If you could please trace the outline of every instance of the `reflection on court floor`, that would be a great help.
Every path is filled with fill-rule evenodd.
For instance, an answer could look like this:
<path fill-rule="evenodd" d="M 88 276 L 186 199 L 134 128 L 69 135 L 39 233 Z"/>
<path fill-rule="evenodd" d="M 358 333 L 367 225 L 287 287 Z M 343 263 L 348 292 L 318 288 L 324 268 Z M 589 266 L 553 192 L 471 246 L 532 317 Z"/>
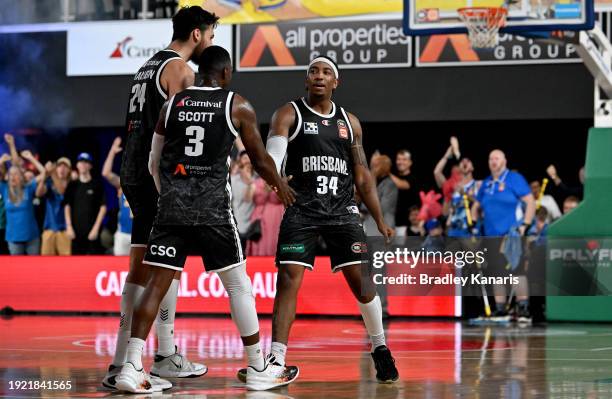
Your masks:
<path fill-rule="evenodd" d="M 387 327 L 388 342 L 398 365 L 401 381 L 393 385 L 379 385 L 375 381 L 371 358 L 367 352 L 369 343 L 362 324 L 356 319 L 316 319 L 298 320 L 293 327 L 287 362 L 301 366 L 301 376 L 295 384 L 281 391 L 249 394 L 235 378 L 236 369 L 244 366 L 242 345 L 233 323 L 227 318 L 178 318 L 176 324 L 177 344 L 192 360 L 208 364 L 210 372 L 202 378 L 174 380 L 175 387 L 158 397 L 165 397 L 334 398 L 399 398 L 410 397 L 445 398 L 456 397 L 507 398 L 552 397 L 612 397 L 612 327 L 603 325 L 552 325 L 528 328 L 508 327 L 474 327 L 451 321 L 390 321 Z M 75 317 L 19 316 L 0 320 L 0 395 L 15 397 L 63 396 L 84 397 L 121 397 L 99 386 L 114 349 L 117 319 L 113 317 Z M 40 388 L 43 381 L 70 381 L 71 390 Z M 262 319 L 261 335 L 267 352 L 271 336 L 270 319 Z M 151 364 L 155 342 L 151 338 L 145 351 L 145 367 Z M 39 381 L 39 389 L 34 389 L 34 381 Z"/>

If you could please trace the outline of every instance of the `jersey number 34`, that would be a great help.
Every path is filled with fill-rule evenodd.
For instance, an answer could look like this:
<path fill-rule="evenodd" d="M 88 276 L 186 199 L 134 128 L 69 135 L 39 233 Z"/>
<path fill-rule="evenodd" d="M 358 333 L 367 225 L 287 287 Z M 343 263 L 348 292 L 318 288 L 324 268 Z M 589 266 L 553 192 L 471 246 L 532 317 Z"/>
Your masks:
<path fill-rule="evenodd" d="M 317 194 L 327 194 L 330 190 L 333 195 L 337 195 L 338 184 L 338 180 L 337 176 L 327 177 L 329 176 L 321 175 L 317 177 L 318 186 L 317 187 Z"/>

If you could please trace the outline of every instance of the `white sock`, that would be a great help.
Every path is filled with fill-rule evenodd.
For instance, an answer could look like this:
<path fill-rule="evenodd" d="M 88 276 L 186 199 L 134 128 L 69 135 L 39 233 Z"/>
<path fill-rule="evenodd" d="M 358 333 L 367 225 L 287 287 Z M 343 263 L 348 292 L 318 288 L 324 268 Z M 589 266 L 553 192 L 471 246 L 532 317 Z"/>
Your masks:
<path fill-rule="evenodd" d="M 160 305 L 156 319 L 156 327 L 155 327 L 158 340 L 158 345 L 157 354 L 166 357 L 175 354 L 174 331 L 174 325 L 177 299 L 179 284 L 179 280 L 173 279 L 171 284 Z"/>
<path fill-rule="evenodd" d="M 115 354 L 112 363 L 114 366 L 121 367 L 126 362 L 128 341 L 131 335 L 131 324 L 134 306 L 144 291 L 144 287 L 136 284 L 126 282 L 123 289 L 120 307 L 120 324 L 117 337 Z"/>
<path fill-rule="evenodd" d="M 247 355 L 248 361 L 248 365 L 254 368 L 259 371 L 263 370 L 265 365 L 264 360 L 263 354 L 259 341 L 258 343 L 244 347 Z"/>
<path fill-rule="evenodd" d="M 376 296 L 371 302 L 364 304 L 358 303 L 366 329 L 371 340 L 372 345 L 371 349 L 372 353 L 379 345 L 385 345 L 384 329 L 382 319 L 382 308 L 379 296 Z"/>
<path fill-rule="evenodd" d="M 143 369 L 142 360 L 142 355 L 145 342 L 144 340 L 136 338 L 130 338 L 127 348 L 127 362 L 132 363 L 137 370 Z"/>
<path fill-rule="evenodd" d="M 285 364 L 285 359 L 287 350 L 287 346 L 286 345 L 279 342 L 272 342 L 271 347 L 271 353 L 275 358 L 277 363 L 284 366 Z"/>

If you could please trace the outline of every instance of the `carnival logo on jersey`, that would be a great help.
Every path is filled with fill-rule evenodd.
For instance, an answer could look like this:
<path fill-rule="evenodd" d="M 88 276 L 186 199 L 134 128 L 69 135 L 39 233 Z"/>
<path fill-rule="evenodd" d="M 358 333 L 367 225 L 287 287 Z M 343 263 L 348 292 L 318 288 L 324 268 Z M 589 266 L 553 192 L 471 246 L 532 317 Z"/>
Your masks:
<path fill-rule="evenodd" d="M 304 122 L 304 134 L 318 134 L 318 123 L 316 122 Z"/>
<path fill-rule="evenodd" d="M 173 175 L 177 176 L 175 175 L 187 176 L 187 173 L 183 164 L 179 163 L 177 165 L 173 174 Z"/>
<path fill-rule="evenodd" d="M 339 137 L 344 139 L 348 139 L 348 129 L 345 121 L 340 119 L 340 120 L 337 121 L 337 125 L 338 129 Z"/>
<path fill-rule="evenodd" d="M 163 50 L 166 47 L 163 45 L 156 47 L 145 47 L 134 45 L 127 45 L 134 40 L 131 36 L 127 36 L 126 38 L 121 41 L 117 43 L 116 47 L 109 57 L 117 59 L 122 58 L 149 58 L 159 51 Z"/>
<path fill-rule="evenodd" d="M 184 107 L 185 105 L 185 101 L 191 98 L 188 96 L 186 97 L 185 97 L 178 102 L 177 102 L 175 107 Z"/>
<path fill-rule="evenodd" d="M 327 120 L 323 120 L 322 123 L 324 126 L 330 126 L 330 121 L 326 119 Z"/>

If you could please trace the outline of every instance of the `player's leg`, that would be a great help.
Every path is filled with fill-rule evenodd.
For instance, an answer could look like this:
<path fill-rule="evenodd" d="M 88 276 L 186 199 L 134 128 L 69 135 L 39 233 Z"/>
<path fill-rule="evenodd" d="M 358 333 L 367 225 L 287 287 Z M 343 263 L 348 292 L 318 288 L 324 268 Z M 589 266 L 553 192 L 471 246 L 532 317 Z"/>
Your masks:
<path fill-rule="evenodd" d="M 246 271 L 246 261 L 242 249 L 237 228 L 235 222 L 230 224 L 215 226 L 203 226 L 199 228 L 200 234 L 193 237 L 200 243 L 204 243 L 202 255 L 207 271 L 217 273 L 228 293 L 232 318 L 238 329 L 243 343 L 248 361 L 246 376 L 247 389 L 262 390 L 276 388 L 288 384 L 297 378 L 298 372 L 297 368 L 288 369 L 281 365 L 276 365 L 269 361 L 264 360 L 259 337 L 259 323 L 250 279 Z"/>
<path fill-rule="evenodd" d="M 399 376 L 394 360 L 386 344 L 386 339 L 383 324 L 383 315 L 381 303 L 374 284 L 367 273 L 363 273 L 363 269 L 369 261 L 365 234 L 361 225 L 356 223 L 339 226 L 331 226 L 324 231 L 324 238 L 330 250 L 332 267 L 333 272 L 342 271 L 344 277 L 357 301 L 367 331 L 371 342 L 371 353 L 377 372 L 376 378 L 381 383 L 391 383 L 397 381 Z"/>
<path fill-rule="evenodd" d="M 131 325 L 131 334 L 127 347 L 127 357 L 126 362 L 116 379 L 116 388 L 134 393 L 151 393 L 155 389 L 153 382 L 143 370 L 142 359 L 142 354 L 146 338 L 157 315 L 161 302 L 174 280 L 173 278 L 176 271 L 182 269 L 186 259 L 188 248 L 186 241 L 182 236 L 185 232 L 177 228 L 159 226 L 153 229 L 146 254 L 143 263 L 152 266 L 150 273 L 150 278 L 144 290 L 135 304 L 133 311 L 133 319 Z"/>

